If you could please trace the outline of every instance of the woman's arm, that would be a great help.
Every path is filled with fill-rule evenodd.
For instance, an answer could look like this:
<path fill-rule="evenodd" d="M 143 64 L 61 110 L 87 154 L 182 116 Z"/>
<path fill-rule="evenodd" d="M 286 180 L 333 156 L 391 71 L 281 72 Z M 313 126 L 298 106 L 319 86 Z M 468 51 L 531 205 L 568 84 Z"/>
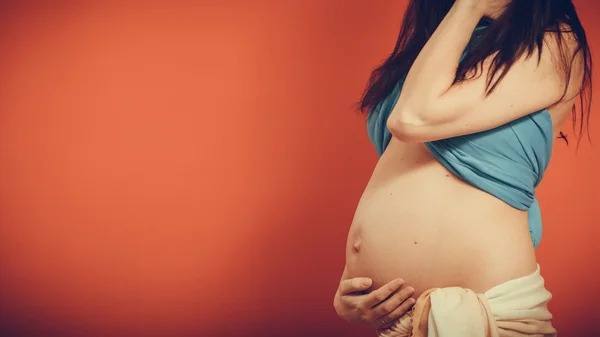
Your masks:
<path fill-rule="evenodd" d="M 558 50 L 556 42 L 546 41 L 540 62 L 536 52 L 530 57 L 523 57 L 515 63 L 492 93 L 486 97 L 487 77 L 491 58 L 485 61 L 481 76 L 453 85 L 458 63 L 475 27 L 483 15 L 482 7 L 468 5 L 465 1 L 457 0 L 454 5 L 420 53 L 407 75 L 400 97 L 389 118 L 387 125 L 393 135 L 400 140 L 408 142 L 424 142 L 483 131 L 496 127 L 531 113 L 553 105 L 561 99 L 565 81 L 555 66 L 554 59 Z"/>

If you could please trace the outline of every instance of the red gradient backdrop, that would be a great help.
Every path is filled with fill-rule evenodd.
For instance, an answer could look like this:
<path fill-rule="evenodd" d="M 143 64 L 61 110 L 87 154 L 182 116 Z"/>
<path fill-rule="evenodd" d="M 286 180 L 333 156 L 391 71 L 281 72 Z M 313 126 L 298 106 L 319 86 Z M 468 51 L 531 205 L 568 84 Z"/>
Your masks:
<path fill-rule="evenodd" d="M 373 330 L 346 324 L 336 316 L 331 303 L 343 267 L 345 238 L 355 207 L 377 159 L 366 135 L 363 119 L 351 112 L 369 73 L 393 46 L 406 0 L 346 1 L 298 0 L 294 1 L 202 1 L 194 5 L 149 3 L 30 5 L 2 2 L 0 28 L 0 329 L 1 337 L 326 336 L 370 336 Z M 538 251 L 542 271 L 555 298 L 551 301 L 556 326 L 564 337 L 599 336 L 600 182 L 600 154 L 584 139 L 579 149 L 559 142 L 545 181 L 539 191 L 545 224 L 544 238 Z M 600 52 L 600 6 L 594 0 L 576 1 L 593 49 Z M 592 140 L 600 139 L 597 117 L 592 119 Z M 600 97 L 596 91 L 593 114 L 600 114 Z"/>

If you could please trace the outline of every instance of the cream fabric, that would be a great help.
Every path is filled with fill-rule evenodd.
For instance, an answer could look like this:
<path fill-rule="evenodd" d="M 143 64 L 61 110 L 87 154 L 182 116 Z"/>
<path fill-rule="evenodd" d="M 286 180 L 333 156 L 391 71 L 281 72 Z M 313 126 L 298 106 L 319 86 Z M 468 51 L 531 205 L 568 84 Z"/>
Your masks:
<path fill-rule="evenodd" d="M 402 317 L 394 327 L 378 332 L 379 337 L 536 337 L 553 337 L 557 334 L 551 323 L 552 316 L 546 307 L 553 295 L 544 287 L 544 280 L 540 273 L 539 264 L 536 271 L 530 275 L 508 281 L 496 286 L 482 294 L 478 294 L 468 289 L 456 287 L 430 289 L 421 295 L 410 313 Z"/>

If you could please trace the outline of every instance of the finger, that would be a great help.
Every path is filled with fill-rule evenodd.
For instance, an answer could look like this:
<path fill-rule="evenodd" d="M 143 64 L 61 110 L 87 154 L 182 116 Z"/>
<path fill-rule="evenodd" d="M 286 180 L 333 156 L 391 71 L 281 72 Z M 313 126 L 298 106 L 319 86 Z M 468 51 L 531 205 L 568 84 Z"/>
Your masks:
<path fill-rule="evenodd" d="M 404 282 L 402 279 L 396 279 L 391 281 L 383 286 L 367 295 L 365 301 L 365 305 L 371 308 L 382 302 L 388 298 L 388 297 L 402 286 Z"/>
<path fill-rule="evenodd" d="M 384 329 L 393 326 L 397 320 L 410 311 L 416 302 L 415 298 L 408 298 L 399 306 L 394 310 L 390 313 L 379 318 L 378 323 L 385 323 L 377 327 Z"/>
<path fill-rule="evenodd" d="M 381 317 L 389 314 L 395 310 L 406 300 L 414 293 L 414 288 L 409 286 L 403 288 L 395 293 L 389 298 L 375 307 L 373 309 L 376 317 Z"/>
<path fill-rule="evenodd" d="M 363 291 L 369 288 L 372 284 L 372 280 L 368 278 L 360 277 L 348 279 L 341 281 L 340 286 L 340 292 L 342 295 L 346 295 L 350 293 L 356 292 Z"/>

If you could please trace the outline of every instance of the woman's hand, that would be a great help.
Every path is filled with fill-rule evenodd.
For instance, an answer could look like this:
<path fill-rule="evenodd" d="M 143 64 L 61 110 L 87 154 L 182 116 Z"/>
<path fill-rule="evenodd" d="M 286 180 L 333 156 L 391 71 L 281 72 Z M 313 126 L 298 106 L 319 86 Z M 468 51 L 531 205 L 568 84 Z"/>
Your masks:
<path fill-rule="evenodd" d="M 482 16 L 486 16 L 491 18 L 495 18 L 500 15 L 505 8 L 512 0 L 456 0 L 455 4 L 458 6 L 465 6 L 468 8 L 478 11 Z"/>
<path fill-rule="evenodd" d="M 414 305 L 415 301 L 411 296 L 414 292 L 413 287 L 402 287 L 405 282 L 401 279 L 394 280 L 374 291 L 367 293 L 365 292 L 372 286 L 372 279 L 360 277 L 341 281 L 334 299 L 334 307 L 338 315 L 343 319 L 352 323 L 371 325 L 379 329 L 384 329 L 391 326 Z"/>

